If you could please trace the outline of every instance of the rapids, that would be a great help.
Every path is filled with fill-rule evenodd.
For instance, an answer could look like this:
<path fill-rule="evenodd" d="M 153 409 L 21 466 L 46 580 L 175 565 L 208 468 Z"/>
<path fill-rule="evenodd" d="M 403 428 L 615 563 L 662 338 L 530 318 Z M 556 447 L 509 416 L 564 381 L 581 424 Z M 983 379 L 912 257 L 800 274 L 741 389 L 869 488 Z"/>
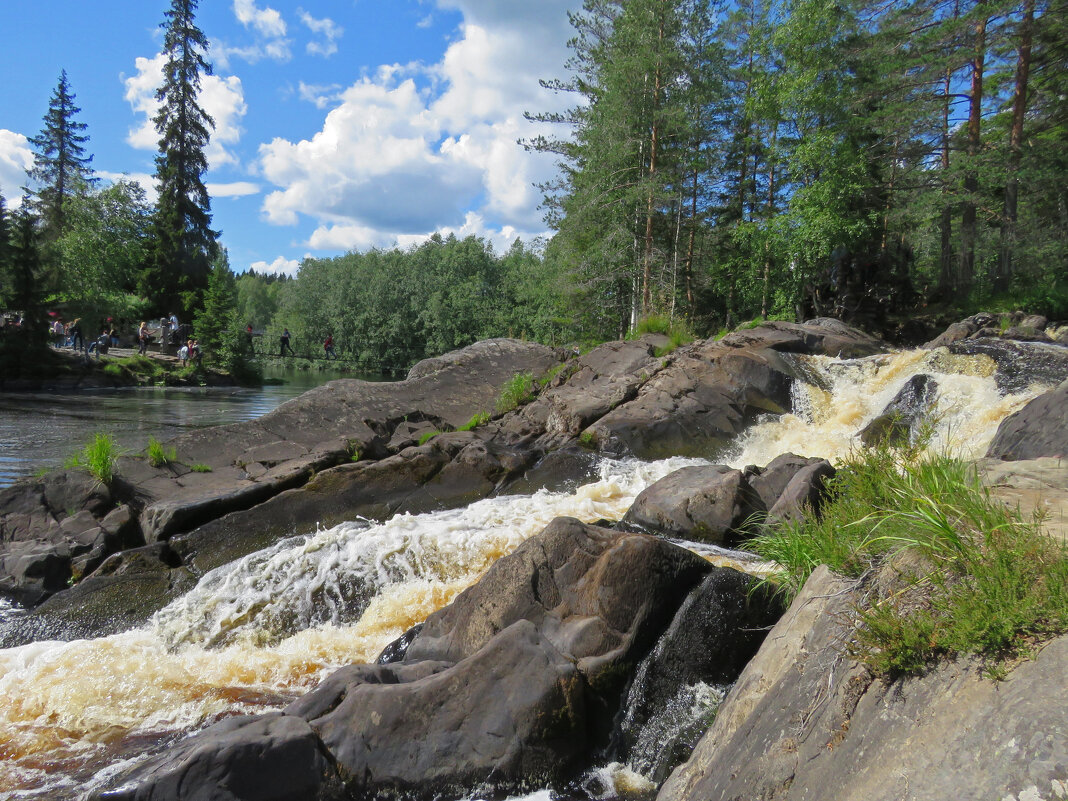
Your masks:
<path fill-rule="evenodd" d="M 76 798 L 127 764 L 225 716 L 281 708 L 344 663 L 373 660 L 385 645 L 476 581 L 490 565 L 562 514 L 588 521 L 621 518 L 641 490 L 676 469 L 701 460 L 675 458 L 649 463 L 604 459 L 597 480 L 571 491 L 493 497 L 457 510 L 398 516 L 382 524 L 356 520 L 285 541 L 207 573 L 192 591 L 168 605 L 141 629 L 93 640 L 36 643 L 0 651 L 0 794 L 6 798 Z M 799 357 L 796 364 L 812 383 L 795 382 L 793 413 L 757 421 L 723 460 L 733 466 L 765 464 L 784 451 L 839 460 L 857 445 L 856 433 L 880 411 L 913 374 L 928 373 L 939 383 L 930 446 L 970 458 L 982 456 L 1000 421 L 1045 388 L 1035 387 L 1016 395 L 998 395 L 992 361 L 984 356 L 952 356 L 941 350 L 911 351 L 847 361 L 821 357 Z M 698 719 L 709 721 L 726 688 L 682 687 L 673 719 L 659 719 L 646 738 L 651 744 Z M 646 747 L 629 764 L 600 767 L 589 774 L 586 793 L 592 796 L 651 786 L 644 776 L 654 760 Z M 707 546 L 693 548 L 710 559 L 726 558 Z"/>

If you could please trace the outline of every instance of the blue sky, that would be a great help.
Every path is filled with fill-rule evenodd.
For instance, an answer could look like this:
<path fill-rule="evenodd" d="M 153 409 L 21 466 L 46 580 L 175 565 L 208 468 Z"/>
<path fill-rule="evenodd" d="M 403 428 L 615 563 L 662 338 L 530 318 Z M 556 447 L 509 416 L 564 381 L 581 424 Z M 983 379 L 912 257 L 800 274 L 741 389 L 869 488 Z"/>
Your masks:
<path fill-rule="evenodd" d="M 416 243 L 435 232 L 482 235 L 500 251 L 518 236 L 526 240 L 545 233 L 535 182 L 547 180 L 555 172 L 552 157 L 525 153 L 515 140 L 540 132 L 522 113 L 558 109 L 570 102 L 540 89 L 538 79 L 562 76 L 570 30 L 566 12 L 579 6 L 579 0 L 201 0 L 196 20 L 210 41 L 215 75 L 205 80 L 200 101 L 216 120 L 206 179 L 213 197 L 213 226 L 221 231 L 233 268 L 294 273 L 302 258 Z M 65 69 L 87 130 L 94 169 L 104 178 L 132 177 L 150 188 L 157 136 L 150 123 L 161 61 L 161 24 L 168 0 L 0 0 L 0 190 L 10 208 L 18 204 L 32 154 L 27 139 L 38 132 L 61 70 Z"/>

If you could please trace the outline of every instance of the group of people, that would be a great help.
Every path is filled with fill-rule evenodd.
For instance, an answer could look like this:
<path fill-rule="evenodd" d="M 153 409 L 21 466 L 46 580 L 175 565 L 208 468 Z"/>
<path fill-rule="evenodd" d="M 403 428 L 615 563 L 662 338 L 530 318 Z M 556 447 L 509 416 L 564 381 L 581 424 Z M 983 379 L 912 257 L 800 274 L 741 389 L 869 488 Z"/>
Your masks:
<path fill-rule="evenodd" d="M 290 343 L 291 335 L 286 327 L 280 337 L 280 349 L 279 356 L 284 357 L 287 352 L 294 357 L 296 355 Z M 332 333 L 328 334 L 323 344 L 324 352 L 324 358 L 328 360 L 338 358 L 334 345 Z M 250 323 L 248 327 L 249 342 L 251 346 L 252 327 Z"/>
<path fill-rule="evenodd" d="M 86 346 L 81 317 L 65 323 L 58 318 L 49 326 L 54 348 L 69 347 L 77 351 L 83 351 L 87 354 L 95 353 L 98 357 L 102 354 L 106 354 L 111 347 L 118 345 L 119 337 L 113 318 L 109 317 L 101 323 L 99 335 Z"/>

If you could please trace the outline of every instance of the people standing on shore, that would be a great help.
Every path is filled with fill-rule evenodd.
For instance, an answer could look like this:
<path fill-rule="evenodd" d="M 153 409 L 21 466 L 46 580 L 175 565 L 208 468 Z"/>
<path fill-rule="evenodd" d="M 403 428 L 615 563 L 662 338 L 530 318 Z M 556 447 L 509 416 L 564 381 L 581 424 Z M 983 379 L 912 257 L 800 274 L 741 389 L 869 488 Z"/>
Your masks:
<path fill-rule="evenodd" d="M 287 328 L 285 328 L 280 338 L 280 357 L 285 355 L 287 349 L 292 356 L 296 355 L 290 344 L 290 333 Z"/>
<path fill-rule="evenodd" d="M 138 351 L 139 355 L 144 355 L 147 350 L 149 335 L 147 324 L 148 323 L 142 320 L 138 333 Z"/>
<path fill-rule="evenodd" d="M 332 333 L 329 334 L 324 342 L 325 359 L 337 359 L 332 337 Z"/>
<path fill-rule="evenodd" d="M 81 325 L 81 318 L 75 318 L 71 325 L 70 332 L 72 348 L 79 351 L 84 349 L 84 340 Z"/>

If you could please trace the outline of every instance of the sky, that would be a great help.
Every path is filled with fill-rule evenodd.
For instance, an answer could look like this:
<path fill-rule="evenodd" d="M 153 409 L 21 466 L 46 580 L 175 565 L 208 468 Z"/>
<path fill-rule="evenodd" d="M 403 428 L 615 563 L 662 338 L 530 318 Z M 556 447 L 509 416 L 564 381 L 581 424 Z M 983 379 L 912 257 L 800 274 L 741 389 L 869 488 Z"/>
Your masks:
<path fill-rule="evenodd" d="M 536 184 L 551 179 L 557 170 L 553 156 L 526 152 L 516 141 L 546 131 L 523 113 L 561 110 L 575 100 L 541 88 L 538 80 L 563 76 L 571 30 L 567 16 L 582 0 L 200 0 L 196 20 L 209 41 L 214 74 L 203 79 L 201 104 L 216 122 L 205 180 L 212 198 L 213 223 L 235 269 L 295 274 L 302 258 L 417 244 L 434 233 L 481 236 L 502 253 L 518 237 L 528 242 L 547 234 Z M 138 180 L 155 199 L 152 176 L 158 137 L 151 122 L 156 106 L 153 93 L 161 80 L 163 20 L 170 0 L 0 0 L 0 191 L 9 209 L 18 207 L 33 153 L 27 139 L 38 134 L 61 71 L 65 69 L 90 140 L 86 146 L 98 178 Z"/>

